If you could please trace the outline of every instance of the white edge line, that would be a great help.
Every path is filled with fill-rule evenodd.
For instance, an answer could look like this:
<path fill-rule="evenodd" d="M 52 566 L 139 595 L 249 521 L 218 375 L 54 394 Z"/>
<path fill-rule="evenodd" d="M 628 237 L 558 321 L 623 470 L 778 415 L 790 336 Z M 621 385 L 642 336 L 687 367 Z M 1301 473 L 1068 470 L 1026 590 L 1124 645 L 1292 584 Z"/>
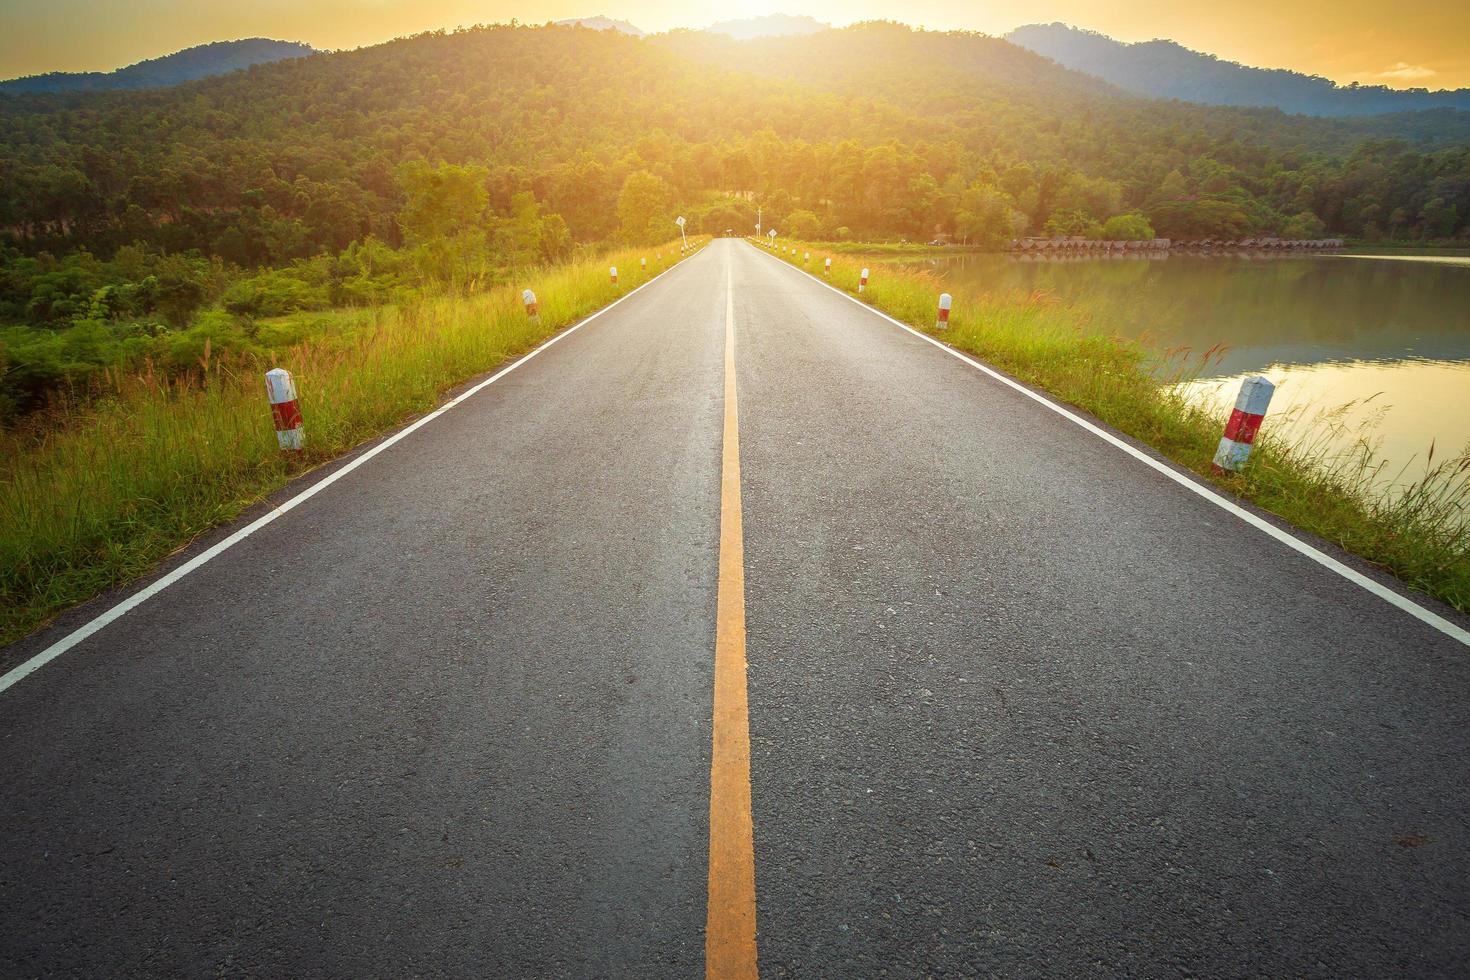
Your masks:
<path fill-rule="evenodd" d="M 588 324 L 683 264 L 682 260 L 568 328 L 563 330 L 501 370 L 390 436 L 322 479 L 126 599 L 102 613 L 55 643 L 0 676 L 0 694 L 135 608 L 363 465 L 376 456 Z"/>
<path fill-rule="evenodd" d="M 1227 499 L 1210 488 L 1154 458 L 1066 408 L 953 347 L 892 317 L 871 305 L 772 254 L 772 259 L 834 292 L 864 309 L 934 346 L 1053 411 L 1243 521 L 1285 544 L 1293 550 L 1357 585 L 1463 645 L 1470 646 L 1470 632 L 1394 590 L 1366 576 Z M 757 247 L 758 254 L 767 254 Z"/>

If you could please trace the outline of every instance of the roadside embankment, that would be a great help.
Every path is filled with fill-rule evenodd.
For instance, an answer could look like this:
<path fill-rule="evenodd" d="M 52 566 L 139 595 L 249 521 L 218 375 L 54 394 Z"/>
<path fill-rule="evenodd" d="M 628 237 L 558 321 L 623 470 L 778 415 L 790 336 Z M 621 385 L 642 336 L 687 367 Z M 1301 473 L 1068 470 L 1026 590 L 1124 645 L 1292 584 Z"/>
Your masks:
<path fill-rule="evenodd" d="M 1217 476 L 1210 469 L 1226 421 L 1184 397 L 1173 385 L 1159 383 L 1158 363 L 1169 356 L 1122 337 L 1091 318 L 1084 306 L 1067 304 L 1048 295 L 1000 291 L 978 295 L 954 295 L 948 330 L 937 330 L 937 302 L 943 288 L 932 274 L 874 267 L 859 298 L 885 313 L 1050 393 L 1150 446 L 1219 487 L 1392 572 L 1404 582 L 1463 611 L 1470 611 L 1470 455 L 1441 459 L 1417 483 L 1389 494 L 1376 481 L 1377 468 L 1369 450 L 1331 456 L 1316 450 L 1311 440 L 1290 442 L 1272 436 L 1269 416 L 1248 466 L 1237 476 Z M 862 262 L 805 243 L 780 241 L 751 243 L 849 293 L 857 295 Z M 1174 377 L 1185 381 L 1191 365 L 1180 364 Z"/>
<path fill-rule="evenodd" d="M 469 295 L 442 295 L 381 307 L 315 315 L 351 319 L 351 330 L 327 330 L 267 361 L 251 356 L 208 360 L 198 373 L 184 378 L 159 378 L 147 370 L 115 378 L 115 393 L 0 436 L 0 645 L 22 637 L 59 611 L 145 573 L 167 555 L 302 474 L 434 407 L 448 390 L 525 352 L 641 285 L 680 260 L 678 242 L 530 272 L 514 283 Z M 306 438 L 303 451 L 284 454 L 278 446 L 262 375 L 276 366 L 290 371 L 297 387 Z M 522 288 L 534 289 L 540 310 L 532 318 L 522 303 Z M 691 239 L 691 255 L 708 239 Z M 611 281 L 609 266 L 619 268 L 618 282 Z"/>

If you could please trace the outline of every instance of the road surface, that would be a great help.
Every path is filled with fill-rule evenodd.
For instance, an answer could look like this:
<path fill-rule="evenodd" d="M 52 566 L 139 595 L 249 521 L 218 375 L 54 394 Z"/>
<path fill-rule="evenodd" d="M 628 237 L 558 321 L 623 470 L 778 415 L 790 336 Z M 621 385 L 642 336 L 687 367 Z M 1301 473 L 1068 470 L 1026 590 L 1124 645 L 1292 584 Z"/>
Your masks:
<path fill-rule="evenodd" d="M 697 976 L 706 970 L 706 928 L 728 973 L 757 948 L 762 976 L 1456 976 L 1470 968 L 1470 648 L 1258 530 L 1040 404 L 743 242 L 718 241 L 0 693 L 0 976 Z M 0 653 L 0 670 L 24 663 L 127 595 L 127 589 Z M 740 827 L 753 828 L 753 895 L 721 861 L 742 862 Z M 740 913 L 754 906 L 755 948 L 745 950 Z"/>

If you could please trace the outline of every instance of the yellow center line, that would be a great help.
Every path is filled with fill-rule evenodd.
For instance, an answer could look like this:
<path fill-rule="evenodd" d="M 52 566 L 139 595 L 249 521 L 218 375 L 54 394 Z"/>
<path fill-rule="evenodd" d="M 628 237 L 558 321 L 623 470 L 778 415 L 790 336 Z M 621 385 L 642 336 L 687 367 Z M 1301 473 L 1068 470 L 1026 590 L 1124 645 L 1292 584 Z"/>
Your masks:
<path fill-rule="evenodd" d="M 755 878 L 751 802 L 743 552 L 732 274 L 728 254 L 726 261 L 727 296 L 724 374 L 724 406 L 719 567 L 714 675 L 709 867 L 706 936 L 706 978 L 757 978 Z"/>

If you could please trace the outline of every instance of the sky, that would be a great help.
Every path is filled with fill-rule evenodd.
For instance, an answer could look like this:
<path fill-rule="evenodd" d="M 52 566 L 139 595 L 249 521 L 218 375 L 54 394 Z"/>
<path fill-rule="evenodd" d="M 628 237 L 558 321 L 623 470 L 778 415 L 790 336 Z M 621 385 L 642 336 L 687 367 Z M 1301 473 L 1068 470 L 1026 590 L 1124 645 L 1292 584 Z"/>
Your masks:
<path fill-rule="evenodd" d="M 609 0 L 209 0 L 0 0 L 0 78 L 51 71 L 104 71 L 208 41 L 260 36 L 306 42 L 324 49 L 352 48 L 426 30 L 517 19 L 527 23 L 602 14 L 630 21 L 646 31 L 705 26 L 718 20 L 776 12 L 807 15 L 838 26 L 867 19 L 896 19 L 935 29 L 970 29 L 998 35 L 1026 23 L 1061 21 L 1130 41 L 1170 38 L 1190 47 L 1249 65 L 1290 68 L 1345 82 L 1431 88 L 1470 87 L 1470 2 L 1438 0 L 1393 4 L 1378 0 L 1127 0 L 909 0 L 900 7 L 875 0 Z"/>

